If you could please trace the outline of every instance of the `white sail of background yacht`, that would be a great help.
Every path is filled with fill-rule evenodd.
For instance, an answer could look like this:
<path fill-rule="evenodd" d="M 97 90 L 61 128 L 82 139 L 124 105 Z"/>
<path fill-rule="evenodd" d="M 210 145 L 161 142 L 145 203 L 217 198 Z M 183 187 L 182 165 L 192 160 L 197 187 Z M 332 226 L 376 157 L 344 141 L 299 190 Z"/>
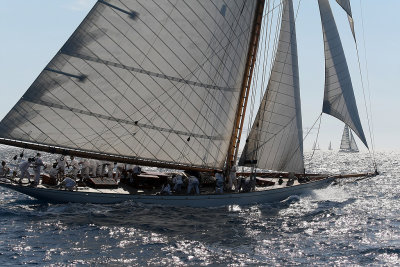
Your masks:
<path fill-rule="evenodd" d="M 254 122 L 248 137 L 240 159 L 239 165 L 251 166 L 255 164 L 260 168 L 281 171 L 291 171 L 302 172 L 304 168 L 303 153 L 303 143 L 299 79 L 297 46 L 294 13 L 292 0 L 283 0 L 282 22 L 279 37 L 279 41 L 275 58 L 267 88 Z"/>
<path fill-rule="evenodd" d="M 353 135 L 351 131 L 347 125 L 345 125 L 342 136 L 340 148 L 340 151 L 345 152 L 359 152 L 358 148 Z"/>

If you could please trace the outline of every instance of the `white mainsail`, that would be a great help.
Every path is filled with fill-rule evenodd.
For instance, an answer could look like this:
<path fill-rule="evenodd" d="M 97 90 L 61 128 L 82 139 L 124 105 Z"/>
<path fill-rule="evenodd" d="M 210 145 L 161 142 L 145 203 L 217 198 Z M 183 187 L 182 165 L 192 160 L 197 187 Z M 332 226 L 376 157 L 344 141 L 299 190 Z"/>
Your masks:
<path fill-rule="evenodd" d="M 294 13 L 292 0 L 285 0 L 283 3 L 282 21 L 276 55 L 268 85 L 253 125 L 248 137 L 238 165 L 251 165 L 257 162 L 257 167 L 264 169 L 269 169 L 279 171 L 291 171 L 302 172 L 304 168 L 303 153 L 301 109 L 300 96 L 298 64 L 296 35 Z"/>
<path fill-rule="evenodd" d="M 95 154 L 116 155 L 152 162 L 164 162 L 186 166 L 202 166 L 210 168 L 222 168 L 226 158 L 245 69 L 257 1 L 235 0 L 195 1 L 171 1 L 98 0 L 85 19 L 0 124 L 0 137 L 8 139 L 68 149 L 77 149 Z"/>
<path fill-rule="evenodd" d="M 360 120 L 352 85 L 351 79 L 346 60 L 340 38 L 328 0 L 318 0 L 320 11 L 323 31 L 325 51 L 325 87 L 323 107 L 323 112 L 332 115 L 345 123 L 356 133 L 364 144 L 368 147 L 367 143 Z"/>

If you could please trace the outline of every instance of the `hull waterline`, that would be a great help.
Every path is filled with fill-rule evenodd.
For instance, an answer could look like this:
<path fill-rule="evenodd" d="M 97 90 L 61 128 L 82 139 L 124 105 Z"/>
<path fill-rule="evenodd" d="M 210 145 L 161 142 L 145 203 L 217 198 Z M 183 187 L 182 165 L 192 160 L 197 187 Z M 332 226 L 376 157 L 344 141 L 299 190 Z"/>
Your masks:
<path fill-rule="evenodd" d="M 210 207 L 232 205 L 246 205 L 260 203 L 269 203 L 281 201 L 293 195 L 300 195 L 316 189 L 324 188 L 334 181 L 335 177 L 329 177 L 320 180 L 298 185 L 245 193 L 207 194 L 209 195 L 171 195 L 167 196 L 123 194 L 117 193 L 108 193 L 77 191 L 73 191 L 45 188 L 38 188 L 8 183 L 0 182 L 0 186 L 22 193 L 37 199 L 51 203 L 80 203 L 109 204 L 118 203 L 126 201 L 131 201 L 144 204 L 152 204 L 170 206 L 205 207 Z"/>

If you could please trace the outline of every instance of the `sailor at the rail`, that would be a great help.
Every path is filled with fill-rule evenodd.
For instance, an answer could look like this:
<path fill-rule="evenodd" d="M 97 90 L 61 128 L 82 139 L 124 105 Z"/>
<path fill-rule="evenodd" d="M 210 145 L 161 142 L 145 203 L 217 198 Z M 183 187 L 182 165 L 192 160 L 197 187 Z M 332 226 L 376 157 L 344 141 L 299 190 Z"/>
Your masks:
<path fill-rule="evenodd" d="M 235 190 L 237 186 L 236 179 L 236 165 L 235 167 L 233 160 L 231 163 L 231 167 L 232 166 L 230 171 L 228 183 L 227 188 L 228 191 L 231 191 L 232 190 L 232 186 L 235 185 Z"/>
<path fill-rule="evenodd" d="M 188 183 L 187 194 L 190 194 L 192 190 L 193 189 L 194 189 L 196 194 L 199 194 L 199 181 L 194 175 L 188 177 Z"/>
<path fill-rule="evenodd" d="M 109 178 L 113 178 L 113 174 L 114 166 L 115 165 L 114 162 L 109 161 L 108 163 L 107 161 L 107 177 Z"/>
<path fill-rule="evenodd" d="M 215 175 L 216 184 L 215 191 L 218 194 L 222 194 L 223 192 L 224 182 L 224 178 L 222 173 L 220 172 L 216 172 Z"/>
<path fill-rule="evenodd" d="M 182 175 L 180 174 L 178 174 L 174 176 L 173 180 L 174 186 L 173 191 L 176 193 L 181 193 L 183 181 L 182 179 Z"/>
<path fill-rule="evenodd" d="M 70 156 L 71 162 L 70 160 L 69 166 L 72 167 L 72 178 L 76 180 L 77 179 L 77 175 L 79 171 L 79 165 L 78 161 L 73 157 L 75 156 Z"/>
<path fill-rule="evenodd" d="M 44 164 L 41 158 L 41 154 L 39 153 L 37 153 L 34 164 L 34 174 L 35 172 L 34 184 L 37 185 L 39 184 L 40 178 L 41 167 L 45 165 Z"/>
<path fill-rule="evenodd" d="M 11 169 L 7 166 L 5 161 L 2 161 L 0 171 L 0 176 L 5 177 L 9 174 L 10 170 Z"/>
<path fill-rule="evenodd" d="M 19 165 L 20 174 L 20 178 L 19 182 L 21 183 L 23 178 L 28 178 L 28 182 L 30 183 L 30 174 L 28 170 L 31 165 L 32 161 L 31 157 L 30 159 L 29 157 L 27 161 L 21 161 L 21 163 Z"/>
<path fill-rule="evenodd" d="M 89 177 L 90 168 L 90 164 L 89 159 L 85 159 L 87 158 L 83 159 L 79 164 L 83 167 L 81 167 L 81 178 L 84 179 L 88 179 Z"/>
<path fill-rule="evenodd" d="M 59 174 L 59 176 L 63 177 L 65 172 L 65 168 L 66 162 L 64 155 L 61 155 L 57 160 L 57 166 Z"/>

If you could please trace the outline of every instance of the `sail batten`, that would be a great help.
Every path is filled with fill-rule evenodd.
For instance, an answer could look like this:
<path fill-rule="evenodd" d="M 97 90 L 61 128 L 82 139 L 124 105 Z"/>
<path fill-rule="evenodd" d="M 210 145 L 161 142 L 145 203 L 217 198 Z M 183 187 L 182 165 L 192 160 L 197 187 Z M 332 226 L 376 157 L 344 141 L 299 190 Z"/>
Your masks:
<path fill-rule="evenodd" d="M 346 124 L 357 134 L 366 147 L 368 146 L 361 123 L 358 112 L 351 79 L 342 45 L 330 5 L 328 0 L 318 0 L 319 4 L 322 26 L 325 51 L 325 87 L 323 105 L 323 112 L 333 116 L 344 122 Z"/>
<path fill-rule="evenodd" d="M 255 161 L 258 168 L 280 171 L 291 171 L 302 172 L 304 168 L 302 130 L 300 99 L 299 76 L 298 68 L 297 47 L 294 13 L 292 0 L 285 0 L 283 3 L 282 19 L 278 45 L 272 70 L 270 79 L 268 83 L 266 91 L 248 137 L 239 162 L 240 165 L 252 165 Z"/>
<path fill-rule="evenodd" d="M 136 162 L 168 162 L 168 166 L 200 166 L 211 169 L 221 169 L 225 162 L 239 101 L 240 89 L 245 75 L 247 58 L 250 47 L 250 30 L 253 26 L 257 5 L 256 1 L 235 0 L 197 1 L 192 0 L 175 2 L 165 1 L 99 0 L 81 24 L 43 71 L 16 105 L 0 123 L 0 137 L 27 142 L 79 150 L 130 158 L 135 157 Z"/>

